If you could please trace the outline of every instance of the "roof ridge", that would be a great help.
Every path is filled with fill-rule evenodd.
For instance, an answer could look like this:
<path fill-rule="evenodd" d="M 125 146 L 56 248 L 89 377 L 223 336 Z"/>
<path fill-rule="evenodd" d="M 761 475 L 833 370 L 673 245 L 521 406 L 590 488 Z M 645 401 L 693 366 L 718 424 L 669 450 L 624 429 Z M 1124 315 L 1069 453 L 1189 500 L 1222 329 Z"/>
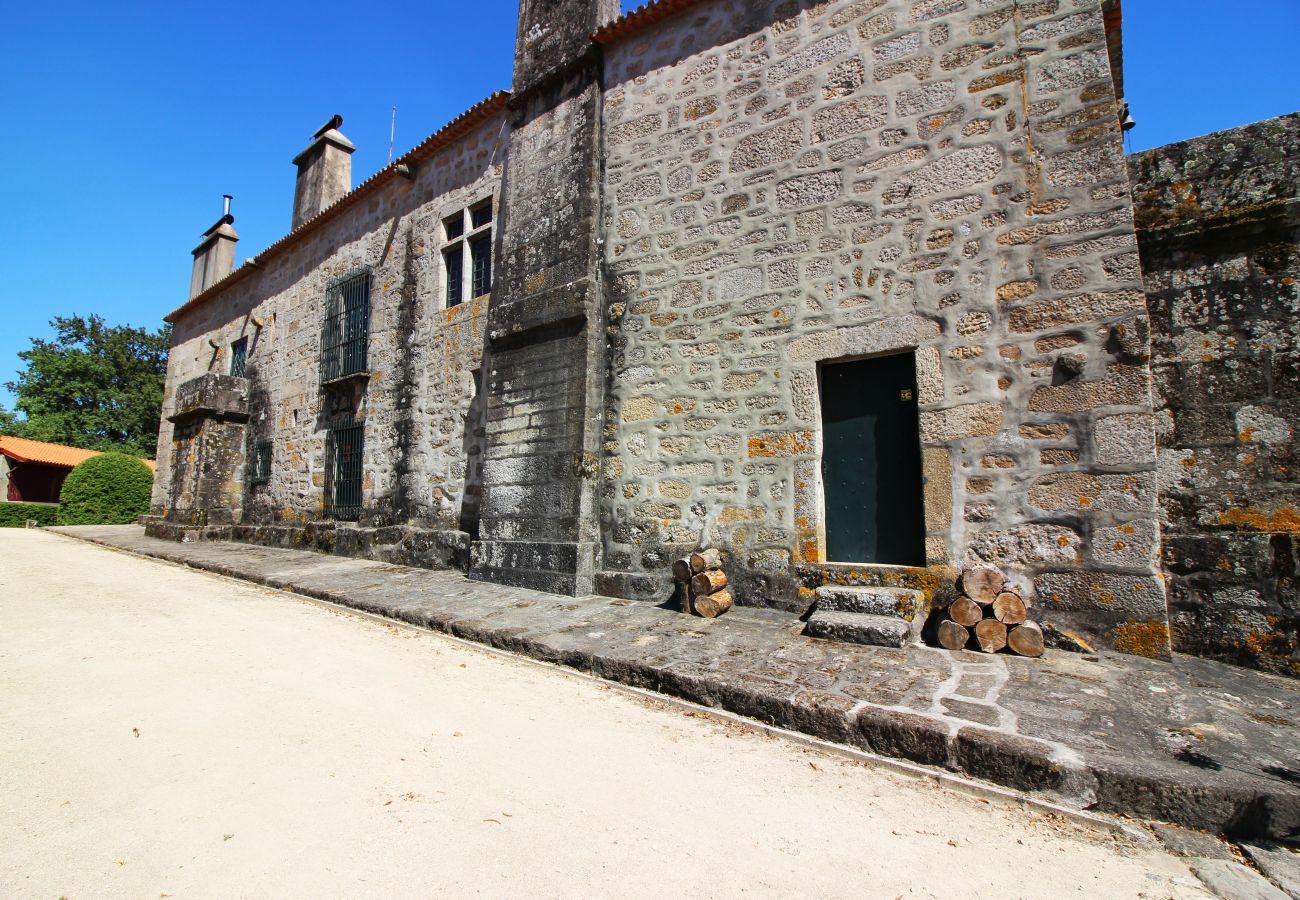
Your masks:
<path fill-rule="evenodd" d="M 431 134 L 414 147 L 367 178 L 342 197 L 250 258 L 254 264 L 243 264 L 165 316 L 164 321 L 174 322 L 177 317 L 204 302 L 218 292 L 260 268 L 264 262 L 324 224 L 397 175 L 398 167 L 423 161 L 454 140 L 504 108 L 510 95 L 510 91 L 497 91 L 472 106 Z"/>
<path fill-rule="evenodd" d="M 600 27 L 591 36 L 592 42 L 605 46 L 639 31 L 675 14 L 705 2 L 705 0 L 651 0 L 641 6 Z"/>

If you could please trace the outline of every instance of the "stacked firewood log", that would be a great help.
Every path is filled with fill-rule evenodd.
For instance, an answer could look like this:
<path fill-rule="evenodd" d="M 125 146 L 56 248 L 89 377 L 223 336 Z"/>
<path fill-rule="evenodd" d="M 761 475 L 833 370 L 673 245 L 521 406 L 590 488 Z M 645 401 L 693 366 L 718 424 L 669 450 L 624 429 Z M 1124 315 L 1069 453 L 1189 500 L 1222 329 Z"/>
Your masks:
<path fill-rule="evenodd" d="M 1028 618 L 1029 600 L 1017 585 L 1008 581 L 1003 572 L 992 566 L 983 565 L 964 569 L 960 581 L 961 595 L 951 602 L 937 628 L 937 639 L 942 646 L 950 650 L 958 650 L 967 647 L 973 639 L 981 650 L 988 653 L 997 653 L 1005 648 L 1021 656 L 1040 657 L 1044 650 L 1044 637 L 1040 625 Z"/>
<path fill-rule="evenodd" d="M 722 566 L 721 553 L 716 549 L 708 549 L 694 553 L 675 562 L 673 568 L 678 598 L 682 611 L 708 618 L 715 618 L 727 612 L 733 606 L 733 597 L 728 589 L 728 578 Z"/>

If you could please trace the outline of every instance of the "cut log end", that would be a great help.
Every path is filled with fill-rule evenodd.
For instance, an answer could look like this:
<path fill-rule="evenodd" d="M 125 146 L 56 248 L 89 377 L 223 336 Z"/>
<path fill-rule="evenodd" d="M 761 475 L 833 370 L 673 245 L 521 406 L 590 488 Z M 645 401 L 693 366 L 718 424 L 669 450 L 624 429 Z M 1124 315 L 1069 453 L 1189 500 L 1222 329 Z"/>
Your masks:
<path fill-rule="evenodd" d="M 728 579 L 724 571 L 720 569 L 710 569 L 695 575 L 691 580 L 690 584 L 692 592 L 697 596 L 701 595 L 712 594 L 727 586 Z"/>
<path fill-rule="evenodd" d="M 963 596 L 955 600 L 949 607 L 948 614 L 952 621 L 964 627 L 972 627 L 979 623 L 984 617 L 984 613 L 981 607 L 971 599 Z"/>
<path fill-rule="evenodd" d="M 1001 571 L 991 566 L 983 565 L 965 569 L 961 576 L 962 589 L 966 595 L 976 602 L 985 605 L 992 603 L 996 597 L 1002 590 L 1006 579 Z"/>
<path fill-rule="evenodd" d="M 720 569 L 722 565 L 722 559 L 720 553 L 715 547 L 692 554 L 689 558 L 692 573 L 697 573 L 711 569 Z"/>
<path fill-rule="evenodd" d="M 1007 646 L 1008 631 L 1006 625 L 994 619 L 985 619 L 975 626 L 976 639 L 984 653 L 996 653 Z"/>
<path fill-rule="evenodd" d="M 1009 626 L 1018 625 L 1026 621 L 1027 617 L 1026 605 L 1020 597 L 1010 592 L 1003 592 L 998 595 L 992 605 L 993 614 L 998 621 Z"/>
<path fill-rule="evenodd" d="M 694 610 L 697 615 L 707 618 L 716 618 L 729 610 L 733 605 L 733 599 L 731 593 L 725 589 L 709 595 L 696 596 L 694 600 Z"/>
<path fill-rule="evenodd" d="M 1044 638 L 1040 626 L 1036 623 L 1029 620 L 1009 631 L 1007 641 L 1009 646 L 1016 653 L 1023 656 L 1034 658 L 1042 657 L 1044 650 Z"/>
<path fill-rule="evenodd" d="M 970 639 L 970 631 L 965 627 L 952 620 L 944 620 L 939 623 L 937 637 L 940 645 L 951 651 L 961 650 L 966 647 Z"/>

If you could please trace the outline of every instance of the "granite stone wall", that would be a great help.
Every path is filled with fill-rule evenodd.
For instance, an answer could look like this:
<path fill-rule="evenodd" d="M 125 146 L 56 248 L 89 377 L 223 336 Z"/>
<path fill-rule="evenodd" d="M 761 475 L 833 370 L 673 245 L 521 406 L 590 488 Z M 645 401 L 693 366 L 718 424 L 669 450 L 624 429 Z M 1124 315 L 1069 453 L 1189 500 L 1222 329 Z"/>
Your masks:
<path fill-rule="evenodd" d="M 1144 277 L 1152 321 L 1160 468 L 1160 501 L 1174 649 L 1300 676 L 1300 591 L 1296 578 L 1300 525 L 1300 448 L 1296 434 L 1300 408 L 1300 113 L 1136 154 L 1130 160 Z"/>
<path fill-rule="evenodd" d="M 1046 618 L 1130 653 L 1167 654 L 1166 597 L 1157 570 L 1155 451 L 1146 313 L 1100 4 L 1095 0 L 856 0 L 804 2 L 713 0 L 605 48 L 605 256 L 610 341 L 602 513 L 606 582 L 652 593 L 674 554 L 705 539 L 730 551 L 740 602 L 806 609 L 811 586 L 834 580 L 883 577 L 849 560 L 826 560 L 820 477 L 819 364 L 886 353 L 916 351 L 921 434 L 898 436 L 923 445 L 927 568 L 891 576 L 935 587 L 966 562 L 994 561 L 1034 584 Z"/>
<path fill-rule="evenodd" d="M 249 418 L 231 455 L 203 453 L 204 430 L 163 421 L 152 509 L 160 533 L 184 524 L 236 526 L 220 534 L 273 543 L 311 543 L 330 550 L 340 540 L 388 547 L 375 555 L 466 564 L 470 531 L 476 528 L 483 437 L 480 380 L 486 337 L 488 296 L 446 309 L 442 219 L 497 194 L 509 144 L 509 132 L 499 115 L 418 165 L 411 179 L 395 178 L 349 211 L 308 232 L 268 258 L 264 269 L 237 279 L 176 319 L 163 408 L 164 418 L 174 412 L 177 388 L 206 373 L 228 373 L 231 343 L 248 338 L 247 379 Z M 369 377 L 334 388 L 321 385 L 320 358 L 327 286 L 332 279 L 362 267 L 370 267 Z M 327 430 L 347 420 L 363 423 L 365 436 L 363 510 L 355 528 L 378 533 L 339 537 L 332 523 L 323 522 Z M 266 484 L 252 484 L 246 470 L 254 442 L 268 439 L 272 448 L 271 478 Z M 224 498 L 191 489 L 196 466 L 225 488 Z M 443 540 L 444 550 L 431 550 L 433 540 Z"/>

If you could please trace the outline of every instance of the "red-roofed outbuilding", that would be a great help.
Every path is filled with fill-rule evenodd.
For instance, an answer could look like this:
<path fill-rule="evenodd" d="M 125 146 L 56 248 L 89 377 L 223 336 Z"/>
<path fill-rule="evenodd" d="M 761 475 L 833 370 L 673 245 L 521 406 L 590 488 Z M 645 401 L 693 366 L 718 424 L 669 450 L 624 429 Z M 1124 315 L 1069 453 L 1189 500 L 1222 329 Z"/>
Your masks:
<path fill-rule="evenodd" d="M 63 480 L 75 466 L 94 456 L 99 456 L 102 452 L 9 436 L 0 436 L 0 485 L 4 486 L 4 499 L 13 502 L 58 503 Z M 151 460 L 141 460 L 153 470 L 156 464 Z"/>

